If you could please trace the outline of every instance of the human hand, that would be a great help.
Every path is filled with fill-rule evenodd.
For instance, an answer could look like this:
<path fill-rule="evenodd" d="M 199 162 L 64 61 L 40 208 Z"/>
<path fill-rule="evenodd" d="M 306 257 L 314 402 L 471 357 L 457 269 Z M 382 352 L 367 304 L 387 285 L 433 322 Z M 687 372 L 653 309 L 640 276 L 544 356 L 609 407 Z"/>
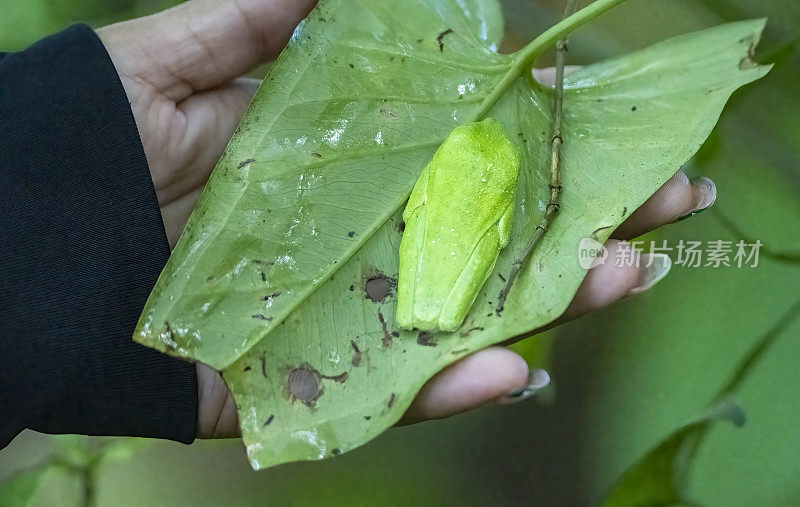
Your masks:
<path fill-rule="evenodd" d="M 158 14 L 97 30 L 113 61 L 128 96 L 145 151 L 170 244 L 176 242 L 210 174 L 238 124 L 259 84 L 256 80 L 240 77 L 252 68 L 278 55 L 296 26 L 314 6 L 315 0 L 194 0 Z M 525 399 L 525 387 L 542 380 L 531 378 L 525 359 L 503 347 L 491 347 L 474 354 L 445 369 L 426 384 L 406 414 L 403 423 L 449 416 L 496 400 L 507 401 Z M 630 239 L 712 204 L 717 192 L 710 179 L 690 180 L 680 171 L 619 227 L 606 246 L 613 257 L 621 240 Z M 590 271 L 559 323 L 645 290 L 664 277 L 670 266 L 657 263 L 640 262 L 622 268 L 610 262 Z M 218 371 L 198 362 L 198 437 L 229 437 L 239 433 L 236 406 Z M 543 81 L 552 80 L 552 73 L 544 70 L 538 77 Z"/>
<path fill-rule="evenodd" d="M 315 4 L 316 0 L 195 0 L 154 15 L 109 26 L 97 31 L 114 63 L 128 97 L 146 155 L 170 245 L 174 246 L 194 207 L 211 172 L 219 159 L 261 81 L 242 77 L 246 72 L 278 55 L 294 29 Z"/>

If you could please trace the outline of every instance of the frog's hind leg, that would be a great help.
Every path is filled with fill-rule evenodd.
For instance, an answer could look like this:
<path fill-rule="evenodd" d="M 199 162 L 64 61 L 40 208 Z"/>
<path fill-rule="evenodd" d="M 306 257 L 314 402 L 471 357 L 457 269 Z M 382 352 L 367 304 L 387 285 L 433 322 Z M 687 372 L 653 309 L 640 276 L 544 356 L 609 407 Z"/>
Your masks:
<path fill-rule="evenodd" d="M 460 327 L 473 303 L 492 271 L 501 248 L 501 238 L 497 227 L 491 227 L 477 243 L 443 306 L 439 320 L 439 328 L 444 331 L 455 331 Z"/>
<path fill-rule="evenodd" d="M 403 220 L 407 222 L 411 220 L 415 211 L 426 204 L 427 200 L 427 190 L 429 178 L 431 171 L 431 164 L 429 163 L 423 170 L 415 184 L 407 202 L 403 215 Z"/>
<path fill-rule="evenodd" d="M 399 266 L 397 307 L 396 320 L 398 325 L 403 329 L 413 329 L 417 324 L 414 313 L 417 297 L 419 274 L 421 258 L 425 242 L 426 206 L 420 205 L 409 213 L 404 214 L 405 226 L 399 252 Z"/>

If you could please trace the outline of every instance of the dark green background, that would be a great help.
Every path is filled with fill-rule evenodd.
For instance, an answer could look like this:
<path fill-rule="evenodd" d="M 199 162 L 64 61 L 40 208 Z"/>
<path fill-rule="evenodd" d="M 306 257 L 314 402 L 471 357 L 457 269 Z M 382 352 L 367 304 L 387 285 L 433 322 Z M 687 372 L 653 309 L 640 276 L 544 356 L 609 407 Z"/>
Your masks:
<path fill-rule="evenodd" d="M 678 265 L 656 289 L 518 346 L 532 364 L 547 366 L 555 387 L 541 399 L 510 407 L 489 407 L 470 414 L 391 431 L 357 451 L 328 462 L 293 464 L 258 473 L 251 471 L 239 441 L 198 442 L 191 446 L 155 441 L 141 443 L 122 456 L 99 463 L 92 485 L 98 505 L 518 505 L 594 505 L 624 470 L 676 428 L 701 411 L 750 349 L 800 295 L 800 264 L 761 257 L 758 268 L 683 268 Z M 632 0 L 573 36 L 569 63 L 585 63 L 639 48 L 670 36 L 734 20 L 769 16 L 767 30 L 757 53 L 758 60 L 777 62 L 769 76 L 735 94 L 715 132 L 686 171 L 711 177 L 718 184 L 719 200 L 712 211 L 664 229 L 652 237 L 676 245 L 678 240 L 761 240 L 771 251 L 800 253 L 800 50 L 795 44 L 800 24 L 800 2 L 793 0 Z M 800 505 L 800 323 L 793 324 L 751 370 L 738 397 L 749 418 L 741 430 L 723 423 L 714 427 L 693 464 L 688 488 L 693 499 L 704 505 L 747 506 Z M 0 0 L 0 50 L 16 50 L 77 20 L 96 26 L 156 11 L 176 2 L 153 0 Z M 519 47 L 559 19 L 563 2 L 548 0 L 504 0 L 508 25 L 505 51 Z M 0 480 L 10 480 L 51 456 L 58 439 L 27 432 L 0 453 Z M 61 466 L 46 474 L 32 497 L 32 505 L 79 505 L 83 488 L 77 474 Z M 719 214 L 729 218 L 738 230 L 723 225 Z M 14 501 L 0 489 L 0 505 Z"/>

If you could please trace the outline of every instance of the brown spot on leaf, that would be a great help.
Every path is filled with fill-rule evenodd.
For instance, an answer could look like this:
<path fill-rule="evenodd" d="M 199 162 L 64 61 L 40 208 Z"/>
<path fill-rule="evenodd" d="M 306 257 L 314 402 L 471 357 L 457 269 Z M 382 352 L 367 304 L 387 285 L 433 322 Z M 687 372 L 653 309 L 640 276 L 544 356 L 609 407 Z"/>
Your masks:
<path fill-rule="evenodd" d="M 354 340 L 351 340 L 351 345 L 354 351 L 354 353 L 351 362 L 354 367 L 360 366 L 362 359 L 362 354 L 358 346 Z"/>
<path fill-rule="evenodd" d="M 741 70 L 746 70 L 758 67 L 758 63 L 754 60 L 755 52 L 755 43 L 751 43 L 748 49 L 747 57 L 746 56 L 740 60 L 738 67 Z"/>
<path fill-rule="evenodd" d="M 178 344 L 175 340 L 175 335 L 168 321 L 165 321 L 164 325 L 165 327 L 165 339 L 162 339 L 166 349 L 169 352 L 174 352 L 177 348 Z"/>
<path fill-rule="evenodd" d="M 334 381 L 338 383 L 345 383 L 348 377 L 349 376 L 347 372 L 346 372 L 341 373 L 341 374 L 333 376 L 321 375 L 321 378 Z"/>
<path fill-rule="evenodd" d="M 379 271 L 377 274 L 370 277 L 367 281 L 365 285 L 366 298 L 371 301 L 379 303 L 384 301 L 392 292 L 397 285 L 397 279 L 389 277 Z"/>
<path fill-rule="evenodd" d="M 480 326 L 476 326 L 460 333 L 460 337 L 465 337 L 469 336 L 470 333 L 474 331 L 482 331 L 485 329 L 484 328 Z"/>
<path fill-rule="evenodd" d="M 388 329 L 386 321 L 382 313 L 379 311 L 378 315 L 380 323 L 381 323 L 384 336 L 382 342 L 384 348 L 390 348 L 392 344 L 392 337 Z"/>
<path fill-rule="evenodd" d="M 338 375 L 323 375 L 315 368 L 306 362 L 298 367 L 289 370 L 286 379 L 284 394 L 293 401 L 299 400 L 308 407 L 313 407 L 320 396 L 325 392 L 321 382 L 323 380 L 331 380 L 338 383 L 344 383 L 348 378 L 348 373 L 344 372 Z"/>
<path fill-rule="evenodd" d="M 593 231 L 591 235 L 593 239 L 597 240 L 599 236 L 597 235 L 602 231 L 608 229 L 609 229 L 613 226 L 604 226 L 598 228 Z"/>
<path fill-rule="evenodd" d="M 437 342 L 433 341 L 434 335 L 431 333 L 426 331 L 422 331 L 418 334 L 417 343 L 422 346 L 437 347 Z"/>
<path fill-rule="evenodd" d="M 440 52 L 443 52 L 444 46 L 443 38 L 447 35 L 453 33 L 453 29 L 447 29 L 439 34 L 437 37 L 437 41 L 439 45 Z"/>
<path fill-rule="evenodd" d="M 393 110 L 387 107 L 384 107 L 379 110 L 380 114 L 384 116 L 393 120 L 395 120 L 399 119 L 399 115 Z"/>
<path fill-rule="evenodd" d="M 286 384 L 286 388 L 292 400 L 298 400 L 309 406 L 313 405 L 316 401 L 323 393 L 323 389 L 321 385 L 321 375 L 317 370 L 307 363 L 303 363 L 300 367 L 292 369 L 287 375 Z"/>

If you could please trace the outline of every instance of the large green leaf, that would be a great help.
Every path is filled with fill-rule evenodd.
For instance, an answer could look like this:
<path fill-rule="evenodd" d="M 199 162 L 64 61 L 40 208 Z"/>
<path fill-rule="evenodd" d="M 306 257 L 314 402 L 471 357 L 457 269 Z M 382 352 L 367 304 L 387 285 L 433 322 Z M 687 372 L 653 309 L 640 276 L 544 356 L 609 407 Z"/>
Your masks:
<path fill-rule="evenodd" d="M 239 407 L 243 433 L 253 467 L 335 455 L 364 443 L 397 421 L 425 381 L 446 365 L 472 351 L 528 332 L 555 319 L 566 307 L 585 274 L 577 260 L 578 244 L 587 236 L 602 241 L 696 151 L 711 130 L 732 90 L 765 74 L 747 55 L 757 42 L 764 21 L 740 22 L 680 37 L 630 55 L 584 68 L 566 77 L 562 211 L 518 279 L 501 314 L 494 310 L 503 279 L 537 222 L 547 200 L 551 92 L 526 76 L 509 73 L 519 58 L 494 52 L 501 26 L 498 7 L 493 0 L 405 0 L 324 0 L 298 29 L 270 73 L 220 163 L 144 310 L 134 339 L 171 354 L 198 359 L 221 369 Z M 489 95 L 499 98 L 486 115 L 500 120 L 514 134 L 524 156 L 511 242 L 458 333 L 433 335 L 402 332 L 395 326 L 393 283 L 397 275 L 400 211 L 417 177 L 441 141 L 457 125 L 476 116 Z"/>

